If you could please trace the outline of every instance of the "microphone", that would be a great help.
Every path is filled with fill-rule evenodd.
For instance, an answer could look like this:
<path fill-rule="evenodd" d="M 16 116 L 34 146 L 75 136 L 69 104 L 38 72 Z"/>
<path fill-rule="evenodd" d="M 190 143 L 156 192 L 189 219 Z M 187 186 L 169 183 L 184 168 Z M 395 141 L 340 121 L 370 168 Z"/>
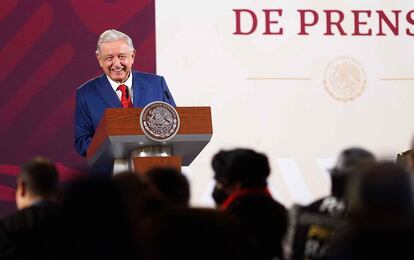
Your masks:
<path fill-rule="evenodd" d="M 129 90 L 127 86 L 126 88 L 126 97 L 128 100 L 129 96 Z"/>

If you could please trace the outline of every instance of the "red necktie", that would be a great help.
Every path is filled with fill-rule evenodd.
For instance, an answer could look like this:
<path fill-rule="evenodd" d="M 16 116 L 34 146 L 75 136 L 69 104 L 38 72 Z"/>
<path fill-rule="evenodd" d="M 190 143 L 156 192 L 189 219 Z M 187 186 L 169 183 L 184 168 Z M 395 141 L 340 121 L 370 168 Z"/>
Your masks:
<path fill-rule="evenodd" d="M 122 92 L 121 100 L 121 104 L 123 108 L 128 108 L 133 107 L 131 97 L 129 93 L 128 89 L 125 84 L 124 86 L 123 84 L 116 89 L 119 90 Z"/>

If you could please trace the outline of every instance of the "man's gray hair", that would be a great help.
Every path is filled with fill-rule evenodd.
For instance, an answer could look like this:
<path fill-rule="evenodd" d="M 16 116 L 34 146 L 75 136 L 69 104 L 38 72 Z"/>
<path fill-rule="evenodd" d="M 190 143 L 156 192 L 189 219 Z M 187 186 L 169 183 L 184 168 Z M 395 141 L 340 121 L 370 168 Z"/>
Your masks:
<path fill-rule="evenodd" d="M 110 29 L 103 32 L 100 36 L 98 40 L 97 45 L 96 53 L 99 54 L 100 52 L 100 44 L 107 42 L 122 40 L 126 42 L 130 50 L 131 51 L 135 50 L 134 49 L 133 45 L 132 40 L 129 36 L 124 33 L 121 32 L 114 29 Z"/>

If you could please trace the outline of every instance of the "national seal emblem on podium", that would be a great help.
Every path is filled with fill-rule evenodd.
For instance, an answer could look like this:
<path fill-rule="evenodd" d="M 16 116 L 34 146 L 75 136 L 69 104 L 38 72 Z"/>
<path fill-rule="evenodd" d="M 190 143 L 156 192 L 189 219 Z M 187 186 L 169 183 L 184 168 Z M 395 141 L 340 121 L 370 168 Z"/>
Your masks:
<path fill-rule="evenodd" d="M 144 107 L 140 115 L 140 120 L 141 128 L 146 136 L 152 140 L 160 142 L 169 140 L 175 136 L 179 129 L 180 123 L 180 119 L 178 114 L 174 107 L 169 104 L 165 102 L 160 101 L 156 101 L 151 103 Z"/>

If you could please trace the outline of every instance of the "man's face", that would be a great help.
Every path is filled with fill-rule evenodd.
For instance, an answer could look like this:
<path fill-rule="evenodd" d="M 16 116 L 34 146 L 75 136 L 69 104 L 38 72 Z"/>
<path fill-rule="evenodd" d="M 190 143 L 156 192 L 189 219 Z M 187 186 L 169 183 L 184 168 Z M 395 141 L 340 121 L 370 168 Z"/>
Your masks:
<path fill-rule="evenodd" d="M 124 82 L 127 78 L 131 70 L 131 68 L 134 62 L 135 54 L 135 50 L 130 50 L 126 42 L 122 40 L 117 41 L 107 42 L 100 44 L 99 52 L 96 56 L 101 67 L 107 76 L 113 80 L 117 82 Z"/>

